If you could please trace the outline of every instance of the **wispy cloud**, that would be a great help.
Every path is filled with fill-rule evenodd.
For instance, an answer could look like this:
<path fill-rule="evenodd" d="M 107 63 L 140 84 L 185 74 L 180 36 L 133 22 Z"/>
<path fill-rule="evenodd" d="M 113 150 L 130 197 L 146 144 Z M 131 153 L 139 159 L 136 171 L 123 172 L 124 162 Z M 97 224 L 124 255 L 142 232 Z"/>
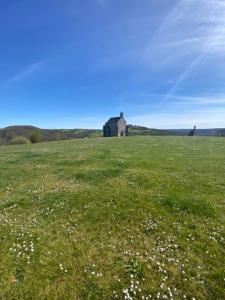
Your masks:
<path fill-rule="evenodd" d="M 46 60 L 41 60 L 43 61 L 40 61 L 30 64 L 23 69 L 21 70 L 16 74 L 9 79 L 8 82 L 16 82 L 20 81 L 37 71 L 40 67 L 44 65 L 45 61 Z"/>
<path fill-rule="evenodd" d="M 152 128 L 192 128 L 196 124 L 198 128 L 214 128 L 219 127 L 224 128 L 224 119 L 225 109 L 210 109 L 206 110 L 198 109 L 192 109 L 191 111 L 183 112 L 182 114 L 178 114 L 177 111 L 172 112 L 168 113 L 166 112 L 162 112 L 146 114 L 142 114 L 138 115 L 128 118 L 128 123 L 135 124 L 145 126 Z"/>
<path fill-rule="evenodd" d="M 161 103 L 161 105 L 164 105 L 174 94 L 177 90 L 181 83 L 187 78 L 188 78 L 189 74 L 190 74 L 200 66 L 201 62 L 205 61 L 204 60 L 204 55 L 199 55 L 198 57 L 193 60 L 190 64 L 179 77 L 175 83 L 162 100 Z"/>
<path fill-rule="evenodd" d="M 126 47 L 117 51 L 115 50 L 111 56 L 102 57 L 97 63 L 100 70 L 123 67 L 130 65 L 151 70 L 151 72 L 158 71 L 171 70 L 171 67 L 180 67 L 180 76 L 177 80 L 178 85 L 197 69 L 199 65 L 211 58 L 225 57 L 225 2 L 218 0 L 179 0 L 162 20 L 161 24 L 153 34 L 149 28 L 151 25 L 151 19 L 146 18 L 140 26 L 133 27 L 132 34 L 132 39 L 135 35 L 136 43 L 132 45 L 127 40 Z M 96 0 L 99 5 L 105 5 L 109 0 Z M 134 20 L 130 27 L 132 28 Z"/>
<path fill-rule="evenodd" d="M 192 104 L 203 105 L 208 105 L 213 104 L 211 105 L 221 104 L 225 104 L 225 95 L 206 96 L 201 96 L 197 97 L 193 96 L 194 97 L 188 96 L 182 96 L 174 95 L 170 97 L 171 103 L 181 104 L 190 105 L 188 104 L 194 105 Z"/>
<path fill-rule="evenodd" d="M 161 58 L 157 61 L 162 65 L 166 65 L 187 57 L 197 57 L 200 55 L 225 55 L 225 3 L 218 0 L 180 0 L 168 14 L 151 40 L 150 45 L 145 53 L 146 60 L 152 62 L 156 57 Z"/>
<path fill-rule="evenodd" d="M 164 94 L 144 93 L 138 93 L 134 94 L 124 95 L 120 96 L 120 103 L 119 110 L 124 111 L 129 111 L 134 117 L 134 122 L 140 124 L 144 121 L 146 126 L 149 125 L 162 128 L 166 126 L 164 118 L 165 117 L 172 122 L 178 118 L 181 127 L 185 126 L 185 119 L 189 116 L 190 123 L 199 123 L 207 111 L 208 124 L 212 123 L 216 124 L 213 114 L 220 115 L 218 122 L 220 121 L 220 126 L 224 128 L 224 118 L 223 114 L 225 113 L 225 93 L 219 94 L 198 94 L 194 95 L 184 94 L 175 94 L 168 96 L 167 102 L 162 107 L 161 103 L 165 96 Z M 146 115 L 146 112 L 151 112 Z M 161 118 L 157 119 L 158 115 Z M 182 125 L 182 118 L 184 122 Z M 140 118 L 138 122 L 139 115 Z"/>
<path fill-rule="evenodd" d="M 145 58 L 152 66 L 157 62 L 156 68 L 169 69 L 174 66 L 180 69 L 180 73 L 173 85 L 162 100 L 160 105 L 164 105 L 178 90 L 182 83 L 186 80 L 210 59 L 214 58 L 217 62 L 225 57 L 225 2 L 220 0 L 180 0 L 169 13 L 162 23 L 152 40 L 150 46 L 145 53 Z"/>

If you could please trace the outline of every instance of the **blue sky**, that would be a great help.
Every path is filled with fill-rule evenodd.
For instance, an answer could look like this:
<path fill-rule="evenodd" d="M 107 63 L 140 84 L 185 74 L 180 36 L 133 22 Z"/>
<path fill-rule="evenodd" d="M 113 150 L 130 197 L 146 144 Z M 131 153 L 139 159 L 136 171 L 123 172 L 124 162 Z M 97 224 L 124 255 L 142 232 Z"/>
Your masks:
<path fill-rule="evenodd" d="M 70 0 L 0 0 L 0 127 L 18 124 L 30 124 L 45 128 L 101 128 L 108 117 L 117 115 L 123 110 L 129 123 L 143 125 L 155 128 L 189 128 L 196 124 L 198 128 L 225 127 L 225 0 Z"/>

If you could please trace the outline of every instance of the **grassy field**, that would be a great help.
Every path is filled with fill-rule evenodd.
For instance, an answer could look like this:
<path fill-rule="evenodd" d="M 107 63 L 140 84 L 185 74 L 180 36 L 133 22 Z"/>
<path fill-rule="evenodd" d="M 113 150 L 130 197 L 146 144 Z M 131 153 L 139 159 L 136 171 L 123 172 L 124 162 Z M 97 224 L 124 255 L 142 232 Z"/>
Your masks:
<path fill-rule="evenodd" d="M 90 139 L 43 143 L 32 145 L 0 147 L 0 299 L 178 299 L 225 299 L 225 138 L 151 137 L 130 137 L 128 138 Z"/>

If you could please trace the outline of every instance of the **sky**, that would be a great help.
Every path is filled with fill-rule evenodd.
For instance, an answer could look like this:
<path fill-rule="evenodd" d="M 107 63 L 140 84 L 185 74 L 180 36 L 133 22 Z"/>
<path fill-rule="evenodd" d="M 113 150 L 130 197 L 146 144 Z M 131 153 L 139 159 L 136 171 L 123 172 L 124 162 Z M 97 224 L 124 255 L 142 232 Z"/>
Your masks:
<path fill-rule="evenodd" d="M 219 0 L 31 0 L 0 0 L 0 128 L 12 125 L 32 125 L 44 128 L 101 128 L 109 117 L 117 116 L 123 111 L 128 123 L 155 128 L 192 128 L 195 124 L 199 128 L 212 128 L 225 127 L 225 0 Z"/>

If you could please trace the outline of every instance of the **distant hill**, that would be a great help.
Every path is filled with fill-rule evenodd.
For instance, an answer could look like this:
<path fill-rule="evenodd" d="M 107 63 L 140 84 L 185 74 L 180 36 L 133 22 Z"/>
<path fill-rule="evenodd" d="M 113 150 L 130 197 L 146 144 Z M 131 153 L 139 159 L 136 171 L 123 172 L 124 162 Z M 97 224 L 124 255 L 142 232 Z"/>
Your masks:
<path fill-rule="evenodd" d="M 32 126 L 11 126 L 1 129 L 0 130 L 0 144 L 10 144 L 12 139 L 16 137 L 20 136 L 30 139 L 33 133 L 39 132 L 40 137 L 40 141 L 48 141 L 63 140 L 81 138 L 102 137 L 102 130 L 86 129 L 42 129 Z M 133 125 L 128 125 L 129 136 L 145 135 L 154 136 L 169 136 L 167 135 L 185 136 L 189 133 L 191 129 L 169 129 L 165 130 L 161 129 L 155 129 L 141 126 Z M 225 136 L 225 128 L 218 128 L 214 129 L 197 129 L 197 136 Z"/>
<path fill-rule="evenodd" d="M 225 136 L 225 128 L 214 128 L 210 129 L 197 129 L 196 134 L 198 136 Z M 169 129 L 168 131 L 174 135 L 179 135 L 183 136 L 188 135 L 191 129 Z"/>
<path fill-rule="evenodd" d="M 161 129 L 162 130 L 157 129 L 153 129 L 141 126 L 133 125 L 128 125 L 129 131 L 129 135 L 168 135 L 183 136 L 187 136 L 191 130 L 192 129 L 165 129 L 167 130 Z M 217 128 L 213 129 L 197 129 L 196 135 L 199 136 L 225 136 L 225 128 Z"/>
<path fill-rule="evenodd" d="M 40 137 L 40 141 L 48 141 L 63 140 L 80 138 L 91 137 L 95 137 L 102 136 L 102 131 L 100 130 L 82 129 L 42 129 L 32 126 L 12 126 L 1 129 L 0 130 L 0 144 L 10 144 L 10 141 L 15 137 L 21 136 L 30 139 L 33 133 L 38 132 L 39 132 Z"/>
<path fill-rule="evenodd" d="M 129 136 L 144 135 L 152 135 L 150 136 L 159 135 L 173 135 L 176 134 L 167 130 L 162 130 L 150 128 L 136 125 L 128 125 L 128 130 Z"/>

